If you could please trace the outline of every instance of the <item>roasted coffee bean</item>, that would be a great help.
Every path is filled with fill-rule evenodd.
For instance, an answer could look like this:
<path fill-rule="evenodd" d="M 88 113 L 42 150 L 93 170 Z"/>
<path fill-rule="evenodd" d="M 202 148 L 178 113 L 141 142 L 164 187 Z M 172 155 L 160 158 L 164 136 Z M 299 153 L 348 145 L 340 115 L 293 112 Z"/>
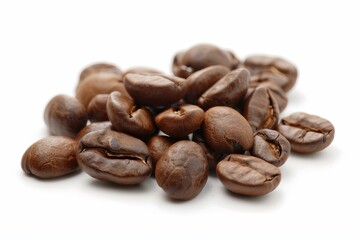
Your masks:
<path fill-rule="evenodd" d="M 114 129 L 140 138 L 152 135 L 155 131 L 155 124 L 151 112 L 147 109 L 143 107 L 138 108 L 133 99 L 119 92 L 112 92 L 109 96 L 107 103 L 107 112 Z"/>
<path fill-rule="evenodd" d="M 82 137 L 88 133 L 99 130 L 107 129 L 111 129 L 111 125 L 112 126 L 110 121 L 105 121 L 103 122 L 95 122 L 88 125 L 83 128 L 76 136 L 75 140 L 78 142 Z"/>
<path fill-rule="evenodd" d="M 122 77 L 111 73 L 103 72 L 99 72 L 101 73 L 96 73 L 92 74 L 87 77 L 81 82 L 79 84 L 76 90 L 76 98 L 87 107 L 89 103 L 96 95 L 101 94 L 109 94 L 114 91 L 118 91 L 124 94 L 127 94 L 126 90 L 122 81 Z"/>
<path fill-rule="evenodd" d="M 79 82 L 83 81 L 84 79 L 90 75 L 97 73 L 101 73 L 105 72 L 106 73 L 110 73 L 118 76 L 121 78 L 123 74 L 122 75 L 122 71 L 119 68 L 112 64 L 106 63 L 97 63 L 88 66 L 82 70 L 81 74 L 80 72 Z"/>
<path fill-rule="evenodd" d="M 181 52 L 175 55 L 173 62 L 172 69 L 174 75 L 181 77 L 186 78 L 196 71 L 203 69 L 210 66 L 217 65 L 222 65 L 230 69 L 236 69 L 240 61 L 236 57 L 233 53 L 221 49 L 215 46 L 207 44 L 200 44 L 194 46 L 185 52 Z"/>
<path fill-rule="evenodd" d="M 256 88 L 262 86 L 260 87 L 265 87 L 270 90 L 270 91 L 278 104 L 279 110 L 279 112 L 282 112 L 286 107 L 288 103 L 288 99 L 286 93 L 277 85 L 271 82 L 260 82 L 250 81 L 250 85 L 247 93 L 244 99 L 248 99 L 246 98 L 251 95 Z"/>
<path fill-rule="evenodd" d="M 291 150 L 295 152 L 302 153 L 312 153 L 320 151 L 324 149 L 330 145 L 334 138 L 335 129 L 331 122 L 325 119 L 315 115 L 311 115 L 306 113 L 301 112 L 297 112 L 290 115 L 282 119 L 278 127 L 278 131 L 286 137 L 289 141 L 291 145 Z"/>
<path fill-rule="evenodd" d="M 239 154 L 230 154 L 218 163 L 216 170 L 217 175 L 224 186 L 231 192 L 243 195 L 254 196 L 258 196 L 266 194 L 274 190 L 279 185 L 281 178 L 281 172 L 277 167 L 259 158 L 251 156 Z"/>
<path fill-rule="evenodd" d="M 241 101 L 246 94 L 249 85 L 250 75 L 247 69 L 241 68 L 233 71 L 229 73 L 222 78 L 218 81 L 211 87 L 199 98 L 198 102 L 199 106 L 206 110 L 212 107 L 217 106 L 234 106 L 239 105 Z"/>
<path fill-rule="evenodd" d="M 184 96 L 186 92 L 185 85 L 185 79 L 173 76 L 161 75 L 155 75 L 133 74 L 127 74 L 124 79 L 126 89 L 133 99 L 138 103 L 145 106 L 168 106 L 180 100 Z"/>
<path fill-rule="evenodd" d="M 134 67 L 129 69 L 124 73 L 124 77 L 127 74 L 131 73 L 136 74 L 140 74 L 145 75 L 149 74 L 150 75 L 157 75 L 161 74 L 160 75 L 164 74 L 164 73 L 156 69 L 145 67 Z"/>
<path fill-rule="evenodd" d="M 168 194 L 170 198 L 181 200 L 187 200 L 193 198 L 198 195 L 205 185 L 208 177 L 208 164 L 204 153 L 201 147 L 197 143 L 190 141 L 179 141 L 171 146 L 162 156 L 158 161 L 156 165 L 155 176 L 158 185 Z"/>
<path fill-rule="evenodd" d="M 87 119 L 87 113 L 86 109 L 81 102 L 74 98 L 66 95 L 57 95 L 50 100 L 45 109 L 44 114 L 44 120 L 50 132 L 54 135 L 60 135 L 64 136 L 73 137 L 86 125 Z"/>
<path fill-rule="evenodd" d="M 109 94 L 98 94 L 91 100 L 87 107 L 88 117 L 91 123 L 92 122 L 99 122 L 108 121 L 109 119 L 107 114 L 106 107 L 107 101 Z"/>
<path fill-rule="evenodd" d="M 88 133 L 80 140 L 77 153 L 77 157 L 80 167 L 89 175 L 97 179 L 112 182 L 123 185 L 130 185 L 139 184 L 147 179 L 151 175 L 152 167 L 148 159 L 149 155 L 148 149 L 145 143 L 138 139 L 124 133 L 117 132 L 112 130 L 107 129 Z"/>
<path fill-rule="evenodd" d="M 214 151 L 206 142 L 201 129 L 193 133 L 192 140 L 193 141 L 199 144 L 202 148 L 204 152 L 208 162 L 210 171 L 214 171 L 218 162 L 225 156 L 225 154 Z"/>
<path fill-rule="evenodd" d="M 259 75 L 259 78 L 265 79 L 271 77 L 273 81 L 279 85 L 285 92 L 289 91 L 294 85 L 296 81 L 298 73 L 296 67 L 290 62 L 280 58 L 276 57 L 261 55 L 254 55 L 246 58 L 244 62 L 244 66 L 249 70 L 252 76 Z"/>
<path fill-rule="evenodd" d="M 279 120 L 279 108 L 276 100 L 273 95 L 272 91 L 265 87 L 259 87 L 256 88 L 253 92 L 246 100 L 243 113 L 245 117 L 251 126 L 254 131 L 261 129 L 267 128 L 272 129 L 276 128 L 277 124 Z"/>
<path fill-rule="evenodd" d="M 157 135 L 150 138 L 147 144 L 149 151 L 150 156 L 154 167 L 155 167 L 157 162 L 161 157 L 167 150 L 169 147 L 178 141 L 181 141 L 177 138 L 174 138 L 166 136 L 161 136 Z"/>
<path fill-rule="evenodd" d="M 203 131 L 204 136 L 207 144 L 213 149 L 218 152 L 223 153 L 233 153 L 242 152 L 245 150 L 250 150 L 253 145 L 253 132 L 250 125 L 242 115 L 233 109 L 228 107 L 219 106 L 211 108 L 205 112 Z"/>
<path fill-rule="evenodd" d="M 161 131 L 173 137 L 181 137 L 186 136 L 190 134 L 199 129 L 203 121 L 204 117 L 204 112 L 199 106 L 188 104 L 177 106 L 172 107 L 157 115 L 155 119 L 156 124 Z"/>
<path fill-rule="evenodd" d="M 289 155 L 291 147 L 289 141 L 281 134 L 278 131 L 269 129 L 262 129 L 255 133 L 254 139 L 254 143 L 253 147 L 250 151 L 252 155 L 264 160 L 274 165 L 279 167 L 285 163 Z"/>
<path fill-rule="evenodd" d="M 24 154 L 22 158 L 21 165 L 24 172 L 28 174 L 33 175 L 39 178 L 54 178 L 66 175 L 75 171 L 79 169 L 76 157 L 76 142 L 68 137 L 58 136 L 50 136 L 42 139 L 36 142 L 29 147 Z"/>
<path fill-rule="evenodd" d="M 216 66 L 211 66 L 198 71 L 192 74 L 187 78 L 186 83 L 187 88 L 186 86 L 187 91 L 184 97 L 185 101 L 189 103 L 196 104 L 201 95 L 223 77 L 231 71 L 227 68 L 227 67 L 219 65 L 214 65 Z"/>

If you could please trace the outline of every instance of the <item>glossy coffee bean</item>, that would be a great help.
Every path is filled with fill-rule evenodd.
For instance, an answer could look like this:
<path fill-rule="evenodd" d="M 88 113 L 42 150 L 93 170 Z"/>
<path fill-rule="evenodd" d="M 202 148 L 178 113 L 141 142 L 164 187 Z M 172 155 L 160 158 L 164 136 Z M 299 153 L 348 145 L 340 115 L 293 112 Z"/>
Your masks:
<path fill-rule="evenodd" d="M 24 172 L 28 174 L 33 175 L 39 178 L 54 178 L 66 175 L 78 170 L 78 164 L 76 158 L 76 142 L 69 138 L 61 136 L 50 136 L 42 139 L 36 142 L 29 147 L 23 155 L 21 163 L 22 168 Z"/>
<path fill-rule="evenodd" d="M 148 149 L 145 143 L 138 139 L 126 134 L 107 129 L 108 130 L 101 130 L 88 133 L 80 140 L 77 153 L 77 157 L 80 167 L 89 175 L 97 179 L 112 182 L 123 185 L 130 185 L 139 184 L 146 180 L 151 175 L 152 167 L 148 159 L 149 155 Z"/>
<path fill-rule="evenodd" d="M 181 52 L 175 55 L 173 62 L 172 69 L 174 75 L 181 77 L 186 78 L 195 72 L 210 66 L 217 65 L 222 65 L 230 69 L 234 69 L 239 65 L 239 61 L 234 54 L 228 51 L 219 48 L 213 45 L 207 44 L 200 44 L 196 45 L 184 52 Z"/>
<path fill-rule="evenodd" d="M 219 162 L 216 168 L 216 172 L 218 177 L 224 186 L 231 192 L 243 195 L 254 196 L 260 196 L 271 192 L 279 185 L 281 178 L 281 174 L 279 168 L 263 160 L 256 157 L 238 154 L 229 155 Z"/>
<path fill-rule="evenodd" d="M 179 141 L 171 146 L 159 160 L 156 165 L 155 176 L 158 185 L 167 193 L 170 198 L 181 200 L 186 200 L 191 199 L 198 195 L 204 187 L 208 177 L 208 164 L 204 153 L 201 147 L 197 143 L 190 141 Z"/>
<path fill-rule="evenodd" d="M 164 73 L 156 69 L 145 67 L 132 67 L 134 68 L 130 68 L 124 73 L 124 77 L 127 74 L 131 73 L 136 74 L 140 74 L 145 75 L 149 74 L 150 75 L 159 75 L 164 74 Z"/>
<path fill-rule="evenodd" d="M 201 146 L 205 154 L 206 158 L 208 162 L 209 168 L 210 171 L 214 171 L 218 162 L 225 156 L 225 154 L 214 151 L 206 142 L 201 129 L 193 133 L 192 140 Z"/>
<path fill-rule="evenodd" d="M 249 85 L 250 75 L 247 69 L 241 68 L 233 71 L 229 73 L 222 78 L 218 81 L 204 93 L 201 96 L 198 101 L 199 106 L 206 110 L 212 107 L 217 106 L 234 106 L 239 105 L 241 101 L 246 94 Z"/>
<path fill-rule="evenodd" d="M 151 112 L 147 109 L 143 107 L 138 108 L 133 99 L 119 92 L 112 92 L 109 96 L 107 103 L 107 111 L 109 119 L 112 124 L 114 129 L 121 132 L 127 133 L 133 136 L 141 138 L 152 135 L 155 131 L 155 124 Z"/>
<path fill-rule="evenodd" d="M 173 76 L 161 75 L 155 75 L 133 74 L 127 74 L 124 79 L 126 89 L 133 99 L 139 104 L 146 106 L 168 106 L 180 100 L 184 96 L 186 92 L 185 85 L 185 79 Z"/>
<path fill-rule="evenodd" d="M 262 129 L 255 133 L 254 140 L 254 145 L 250 152 L 252 155 L 264 160 L 274 165 L 279 167 L 285 163 L 290 153 L 291 147 L 289 141 L 281 134 L 278 131 L 269 129 Z"/>
<path fill-rule="evenodd" d="M 220 106 L 211 108 L 205 112 L 203 131 L 204 136 L 207 144 L 213 149 L 218 152 L 223 153 L 229 153 L 242 152 L 245 150 L 250 150 L 253 145 L 253 132 L 250 125 L 244 117 L 234 109 L 227 107 Z"/>
<path fill-rule="evenodd" d="M 99 122 L 108 121 L 109 119 L 107 114 L 106 107 L 107 101 L 109 94 L 98 94 L 90 101 L 87 107 L 88 117 L 88 118 L 90 121 L 91 122 Z"/>
<path fill-rule="evenodd" d="M 82 137 L 88 133 L 99 130 L 107 129 L 111 129 L 111 125 L 112 126 L 110 121 L 105 121 L 103 122 L 94 122 L 86 126 L 77 134 L 75 138 L 76 142 L 78 142 Z"/>
<path fill-rule="evenodd" d="M 162 132 L 169 135 L 173 137 L 181 137 L 186 136 L 190 134 L 199 129 L 203 121 L 204 117 L 204 112 L 199 106 L 188 104 L 177 106 L 172 107 L 157 115 L 155 119 L 156 124 Z"/>
<path fill-rule="evenodd" d="M 86 109 L 83 104 L 76 99 L 72 97 L 65 95 L 57 95 L 50 100 L 45 109 L 44 114 L 44 120 L 51 134 L 64 136 L 73 137 L 86 125 L 87 119 L 87 113 Z"/>
<path fill-rule="evenodd" d="M 168 149 L 168 148 L 179 140 L 178 138 L 174 138 L 167 136 L 161 136 L 157 135 L 150 138 L 147 144 L 149 151 L 150 156 L 154 167 L 156 164 L 161 157 Z"/>
<path fill-rule="evenodd" d="M 76 90 L 76 98 L 87 107 L 89 103 L 96 95 L 101 94 L 109 94 L 114 91 L 118 91 L 124 93 L 122 94 L 127 94 L 126 90 L 122 81 L 122 77 L 111 73 L 103 72 L 99 72 L 101 73 L 96 73 L 92 74 L 87 77 L 81 82 L 79 84 Z"/>
<path fill-rule="evenodd" d="M 276 100 L 273 95 L 272 91 L 265 87 L 259 87 L 256 88 L 253 92 L 246 100 L 243 113 L 245 117 L 251 126 L 254 131 L 261 129 L 267 128 L 272 129 L 276 128 L 277 124 L 279 120 L 279 108 Z"/>
<path fill-rule="evenodd" d="M 325 119 L 318 116 L 305 113 L 301 112 L 297 112 L 290 115 L 286 117 L 281 120 L 278 126 L 278 131 L 286 137 L 289 141 L 291 145 L 291 150 L 295 152 L 302 153 L 311 153 L 320 151 L 324 149 L 330 145 L 334 138 L 335 129 L 331 122 Z"/>
<path fill-rule="evenodd" d="M 244 62 L 244 66 L 250 71 L 252 76 L 255 75 L 260 75 L 260 78 L 263 78 L 267 76 L 272 75 L 273 80 L 286 92 L 290 90 L 294 85 L 296 81 L 298 73 L 296 68 L 293 64 L 288 61 L 281 58 L 263 55 L 254 55 L 246 58 Z"/>
<path fill-rule="evenodd" d="M 214 65 L 216 66 L 211 66 L 198 71 L 192 74 L 187 78 L 186 83 L 187 87 L 187 91 L 184 97 L 185 101 L 189 103 L 196 104 L 201 95 L 223 77 L 231 71 L 227 68 L 227 67 L 219 65 Z"/>
<path fill-rule="evenodd" d="M 122 72 L 119 68 L 112 64 L 106 63 L 97 63 L 88 66 L 81 71 L 79 78 L 79 82 L 83 81 L 84 79 L 93 74 L 97 73 L 101 73 L 106 72 L 104 73 L 109 73 L 122 77 Z"/>

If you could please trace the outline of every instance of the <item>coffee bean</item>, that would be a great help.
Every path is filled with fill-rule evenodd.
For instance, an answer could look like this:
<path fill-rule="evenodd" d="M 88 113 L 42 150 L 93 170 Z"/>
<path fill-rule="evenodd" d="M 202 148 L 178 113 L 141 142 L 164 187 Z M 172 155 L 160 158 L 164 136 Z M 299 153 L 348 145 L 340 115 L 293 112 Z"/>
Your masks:
<path fill-rule="evenodd" d="M 218 152 L 223 153 L 221 152 L 229 153 L 242 152 L 245 150 L 250 150 L 253 145 L 253 132 L 250 125 L 242 115 L 233 109 L 228 107 L 219 106 L 211 108 L 205 112 L 203 131 L 204 136 L 207 144 L 213 149 Z"/>
<path fill-rule="evenodd" d="M 187 51 L 176 54 L 173 61 L 172 70 L 175 75 L 181 77 L 186 78 L 196 71 L 203 69 L 210 66 L 217 65 L 222 65 L 226 67 L 231 70 L 237 68 L 239 61 L 234 54 L 228 51 L 223 50 L 215 46 L 207 44 L 200 44 L 194 46 Z"/>
<path fill-rule="evenodd" d="M 185 101 L 189 103 L 196 104 L 198 100 L 205 91 L 207 90 L 228 73 L 231 71 L 226 67 L 219 65 L 214 65 L 216 66 L 211 66 L 198 71 L 192 74 L 187 78 L 186 83 L 187 88 L 186 86 L 187 91 L 184 97 Z"/>
<path fill-rule="evenodd" d="M 111 129 L 111 122 L 107 121 L 103 121 L 105 122 L 95 122 L 90 124 L 86 126 L 77 134 L 75 138 L 76 142 L 77 142 L 85 135 L 90 132 L 96 131 L 99 130 L 107 129 Z"/>
<path fill-rule="evenodd" d="M 278 57 L 267 56 L 263 55 L 254 55 L 246 58 L 244 62 L 244 66 L 250 71 L 251 75 L 260 75 L 260 78 L 264 78 L 266 76 L 272 75 L 274 82 L 278 84 L 285 92 L 289 91 L 294 85 L 296 81 L 298 73 L 296 67 L 290 62 L 285 60 Z M 265 74 L 265 76 L 261 75 Z"/>
<path fill-rule="evenodd" d="M 272 164 L 279 167 L 285 163 L 289 155 L 291 147 L 289 141 L 281 134 L 275 130 L 266 129 L 262 129 L 255 133 L 254 140 L 254 145 L 251 150 L 251 154 Z"/>
<path fill-rule="evenodd" d="M 331 122 L 325 119 L 318 116 L 305 113 L 301 112 L 297 112 L 290 115 L 282 119 L 278 127 L 278 131 L 286 137 L 289 141 L 291 145 L 291 150 L 300 153 L 312 153 L 320 151 L 324 149 L 330 145 L 334 138 L 335 129 Z"/>
<path fill-rule="evenodd" d="M 65 95 L 57 95 L 50 100 L 45 109 L 44 114 L 44 120 L 50 132 L 54 135 L 60 135 L 64 136 L 73 137 L 86 125 L 87 119 L 87 112 L 85 106 L 76 99 L 72 97 Z"/>
<path fill-rule="evenodd" d="M 243 195 L 254 196 L 260 196 L 271 192 L 279 185 L 281 178 L 281 174 L 279 168 L 259 158 L 251 156 L 239 154 L 230 154 L 218 163 L 216 170 L 217 175 L 224 186 L 231 192 Z"/>
<path fill-rule="evenodd" d="M 151 112 L 147 109 L 143 107 L 138 108 L 133 99 L 119 92 L 112 92 L 109 96 L 107 103 L 107 112 L 110 120 L 114 128 L 118 131 L 124 132 L 139 138 L 146 137 L 152 135 L 155 131 L 155 124 Z"/>
<path fill-rule="evenodd" d="M 186 136 L 190 134 L 199 129 L 203 121 L 204 117 L 204 112 L 199 106 L 188 104 L 177 106 L 172 107 L 157 115 L 155 119 L 156 124 L 161 131 L 173 137 L 181 137 Z"/>
<path fill-rule="evenodd" d="M 139 104 L 146 106 L 168 106 L 180 100 L 184 96 L 186 92 L 185 85 L 185 79 L 173 76 L 161 75 L 155 75 L 133 74 L 127 74 L 124 79 L 126 89 L 133 99 Z"/>
<path fill-rule="evenodd" d="M 109 94 L 98 94 L 90 101 L 87 107 L 88 117 L 91 123 L 92 122 L 100 122 L 107 121 L 109 120 L 106 109 L 106 105 Z"/>
<path fill-rule="evenodd" d="M 149 151 L 150 156 L 154 167 L 156 166 L 156 164 L 161 157 L 168 149 L 168 148 L 179 140 L 178 138 L 174 138 L 166 136 L 161 136 L 157 135 L 150 138 L 147 144 Z"/>
<path fill-rule="evenodd" d="M 158 185 L 167 193 L 170 198 L 181 200 L 186 200 L 191 199 L 198 195 L 205 185 L 208 177 L 208 164 L 204 153 L 201 147 L 193 141 L 179 141 L 171 146 L 159 160 L 156 165 L 155 176 Z"/>
<path fill-rule="evenodd" d="M 128 70 L 124 73 L 124 77 L 127 74 L 131 73 L 136 74 L 140 74 L 145 75 L 149 74 L 150 75 L 159 75 L 164 74 L 164 73 L 156 69 L 145 67 L 132 67 L 134 68 L 126 69 Z"/>
<path fill-rule="evenodd" d="M 107 129 L 105 130 L 100 130 L 88 133 L 80 141 L 77 153 L 77 157 L 80 167 L 89 175 L 97 179 L 112 182 L 123 185 L 130 185 L 139 184 L 147 179 L 151 175 L 152 167 L 148 159 L 149 155 L 148 149 L 145 143 L 138 139 L 126 134 Z"/>
<path fill-rule="evenodd" d="M 123 74 L 119 68 L 112 64 L 106 63 L 97 63 L 88 66 L 82 70 L 81 74 L 80 72 L 79 82 L 83 81 L 84 79 L 93 74 L 98 73 L 103 73 L 101 72 L 110 73 L 118 76 L 121 78 Z"/>
<path fill-rule="evenodd" d="M 222 78 L 218 81 L 211 87 L 199 98 L 198 102 L 199 106 L 206 110 L 212 107 L 217 106 L 234 106 L 239 105 L 241 101 L 246 94 L 249 85 L 250 75 L 247 69 L 241 68 L 233 71 L 229 73 Z"/>
<path fill-rule="evenodd" d="M 76 142 L 68 137 L 58 136 L 50 136 L 42 139 L 36 142 L 29 147 L 23 155 L 21 163 L 22 168 L 25 173 L 36 176 L 36 177 L 45 179 L 50 178 L 54 178 L 66 175 L 78 170 L 78 164 L 76 158 Z"/>
<path fill-rule="evenodd" d="M 272 91 L 265 87 L 257 87 L 247 99 L 244 105 L 244 113 L 243 111 L 244 116 L 247 120 L 251 126 L 254 131 L 261 129 L 267 128 L 272 129 L 276 128 L 277 124 L 279 120 L 279 108 L 276 100 L 272 93 Z"/>

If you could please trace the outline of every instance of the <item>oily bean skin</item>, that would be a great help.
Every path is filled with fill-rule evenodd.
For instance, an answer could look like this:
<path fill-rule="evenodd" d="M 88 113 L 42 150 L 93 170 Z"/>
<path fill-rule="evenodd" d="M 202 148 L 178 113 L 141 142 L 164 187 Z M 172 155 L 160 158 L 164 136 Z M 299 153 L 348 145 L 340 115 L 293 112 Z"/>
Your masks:
<path fill-rule="evenodd" d="M 91 123 L 92 122 L 100 122 L 107 121 L 109 120 L 106 109 L 106 105 L 109 94 L 98 94 L 91 100 L 87 107 L 88 117 Z"/>
<path fill-rule="evenodd" d="M 234 106 L 238 105 L 246 94 L 249 85 L 250 75 L 247 69 L 243 68 L 239 68 L 229 73 L 222 78 L 218 81 L 211 87 L 200 97 L 198 101 L 198 105 L 204 109 L 208 109 L 215 106 Z"/>
<path fill-rule="evenodd" d="M 250 152 L 252 155 L 264 160 L 278 167 L 285 163 L 289 155 L 291 147 L 289 141 L 281 134 L 278 131 L 269 129 L 262 129 L 255 133 L 254 140 L 254 145 Z"/>
<path fill-rule="evenodd" d="M 107 112 L 109 119 L 112 124 L 114 129 L 140 138 L 152 135 L 155 131 L 155 124 L 151 112 L 147 109 L 143 107 L 138 109 L 133 99 L 119 92 L 112 92 L 109 96 L 107 103 Z"/>
<path fill-rule="evenodd" d="M 296 67 L 290 62 L 285 60 L 278 57 L 275 57 L 263 55 L 254 55 L 246 58 L 244 62 L 244 66 L 250 71 L 252 76 L 255 75 L 270 74 L 274 75 L 272 77 L 278 79 L 274 79 L 285 92 L 289 91 L 295 84 L 297 77 L 298 73 Z M 262 78 L 263 76 L 259 76 Z"/>
<path fill-rule="evenodd" d="M 107 129 L 111 129 L 111 125 L 112 126 L 110 121 L 106 121 L 102 122 L 95 122 L 90 124 L 86 126 L 77 134 L 75 138 L 76 142 L 78 142 L 82 137 L 88 133 L 99 130 Z"/>
<path fill-rule="evenodd" d="M 123 74 L 119 68 L 112 64 L 106 63 L 97 63 L 88 66 L 81 71 L 79 78 L 79 82 L 83 81 L 84 79 L 93 74 L 98 73 L 104 72 L 113 74 L 118 76 L 121 78 Z"/>
<path fill-rule="evenodd" d="M 116 183 L 122 185 L 130 185 L 139 184 L 147 179 L 151 175 L 152 169 L 151 163 L 148 160 L 149 154 L 148 149 L 145 143 L 138 139 L 126 134 L 107 129 L 108 130 L 101 130 L 88 133 L 80 140 L 77 153 L 77 157 L 80 167 L 89 175 L 97 179 Z"/>
<path fill-rule="evenodd" d="M 197 143 L 190 141 L 179 141 L 171 146 L 162 156 L 156 164 L 155 176 L 157 183 L 168 195 L 171 198 L 179 200 L 188 200 L 193 198 L 201 192 L 206 183 L 208 176 L 208 164 L 204 153 L 201 147 Z"/>
<path fill-rule="evenodd" d="M 50 100 L 45 109 L 44 114 L 44 121 L 52 135 L 56 135 L 67 136 L 72 138 L 86 125 L 87 121 L 87 113 L 86 109 L 81 102 L 74 98 L 66 95 L 57 95 Z"/>
<path fill-rule="evenodd" d="M 187 78 L 186 82 L 187 88 L 186 86 L 187 91 L 184 97 L 185 101 L 189 103 L 196 104 L 201 95 L 223 77 L 231 71 L 226 67 L 219 65 L 214 65 L 216 66 L 211 66 L 198 71 L 192 74 Z"/>
<path fill-rule="evenodd" d="M 276 128 L 277 124 L 279 120 L 279 108 L 276 100 L 272 93 L 268 88 L 264 87 L 257 87 L 253 92 L 247 99 L 245 103 L 243 112 L 244 116 L 247 120 L 251 126 L 254 131 L 261 129 L 267 128 L 272 129 Z"/>
<path fill-rule="evenodd" d="M 228 51 L 223 50 L 213 45 L 207 44 L 200 44 L 196 45 L 184 52 L 179 53 L 174 57 L 172 69 L 175 75 L 181 77 L 186 78 L 193 73 L 204 68 L 215 65 L 222 65 L 226 67 L 231 70 L 236 68 L 239 63 L 239 61 L 234 54 Z"/>
<path fill-rule="evenodd" d="M 78 164 L 76 158 L 76 142 L 68 137 L 58 136 L 50 136 L 42 139 L 36 142 L 29 147 L 23 155 L 21 165 L 24 172 L 30 175 L 33 175 L 39 178 L 49 179 L 50 178 L 54 178 L 66 175 L 78 170 Z"/>
<path fill-rule="evenodd" d="M 173 76 L 161 75 L 155 75 L 133 74 L 127 74 L 124 79 L 126 89 L 133 99 L 138 103 L 145 106 L 168 106 L 180 100 L 184 96 L 186 92 L 185 85 L 185 79 Z"/>
<path fill-rule="evenodd" d="M 157 135 L 150 138 L 147 144 L 149 151 L 150 156 L 154 167 L 156 166 L 156 164 L 161 157 L 167 150 L 168 148 L 179 140 L 178 138 L 174 138 L 166 136 L 161 136 Z"/>
<path fill-rule="evenodd" d="M 325 119 L 318 116 L 305 113 L 301 112 L 297 112 L 290 115 L 286 117 L 281 120 L 278 126 L 278 131 L 286 137 L 289 141 L 291 145 L 291 150 L 295 152 L 302 153 L 312 153 L 320 151 L 324 149 L 330 145 L 334 138 L 335 129 L 331 122 Z"/>
<path fill-rule="evenodd" d="M 219 162 L 216 168 L 217 176 L 225 187 L 231 192 L 243 195 L 252 196 L 258 196 L 266 194 L 274 190 L 279 185 L 281 178 L 281 174 L 279 168 L 259 158 L 251 156 L 239 154 L 233 154 L 229 155 Z"/>
<path fill-rule="evenodd" d="M 218 152 L 223 153 L 230 153 L 241 152 L 245 150 L 250 150 L 253 145 L 253 132 L 250 125 L 242 115 L 233 109 L 228 107 L 219 106 L 211 108 L 205 112 L 203 131 L 204 137 L 208 145 L 213 149 Z"/>
<path fill-rule="evenodd" d="M 190 134 L 199 129 L 203 121 L 204 117 L 204 111 L 200 108 L 198 106 L 189 104 L 179 105 L 181 106 L 172 107 L 157 115 L 155 119 L 156 124 L 161 131 L 173 137 L 181 137 L 186 136 Z"/>

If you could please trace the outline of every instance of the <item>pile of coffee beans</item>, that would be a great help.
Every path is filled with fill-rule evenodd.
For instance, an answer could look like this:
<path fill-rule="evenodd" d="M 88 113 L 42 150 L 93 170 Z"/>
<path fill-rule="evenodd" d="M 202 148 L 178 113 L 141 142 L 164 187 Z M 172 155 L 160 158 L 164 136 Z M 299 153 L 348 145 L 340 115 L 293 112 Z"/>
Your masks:
<path fill-rule="evenodd" d="M 334 137 L 334 126 L 327 120 L 318 116 L 302 112 L 297 112 L 285 117 L 279 118 L 288 103 L 286 94 L 296 83 L 298 73 L 296 67 L 287 60 L 277 57 L 257 55 L 247 57 L 244 61 L 240 61 L 233 52 L 212 45 L 201 44 L 176 54 L 172 64 L 173 75 L 168 75 L 155 69 L 141 67 L 129 69 L 124 72 L 113 64 L 101 63 L 90 65 L 81 72 L 74 97 L 63 95 L 56 96 L 46 105 L 44 119 L 51 135 L 36 142 L 27 149 L 22 158 L 22 169 L 28 174 L 40 178 L 56 178 L 79 170 L 79 168 L 94 178 L 123 185 L 141 184 L 151 176 L 155 177 L 157 183 L 172 199 L 185 200 L 194 198 L 205 186 L 210 172 L 214 172 L 225 187 L 230 191 L 241 195 L 256 196 L 267 194 L 275 189 L 281 181 L 281 172 L 279 167 L 286 163 L 291 151 L 305 154 L 320 151 L 329 146 Z"/>

